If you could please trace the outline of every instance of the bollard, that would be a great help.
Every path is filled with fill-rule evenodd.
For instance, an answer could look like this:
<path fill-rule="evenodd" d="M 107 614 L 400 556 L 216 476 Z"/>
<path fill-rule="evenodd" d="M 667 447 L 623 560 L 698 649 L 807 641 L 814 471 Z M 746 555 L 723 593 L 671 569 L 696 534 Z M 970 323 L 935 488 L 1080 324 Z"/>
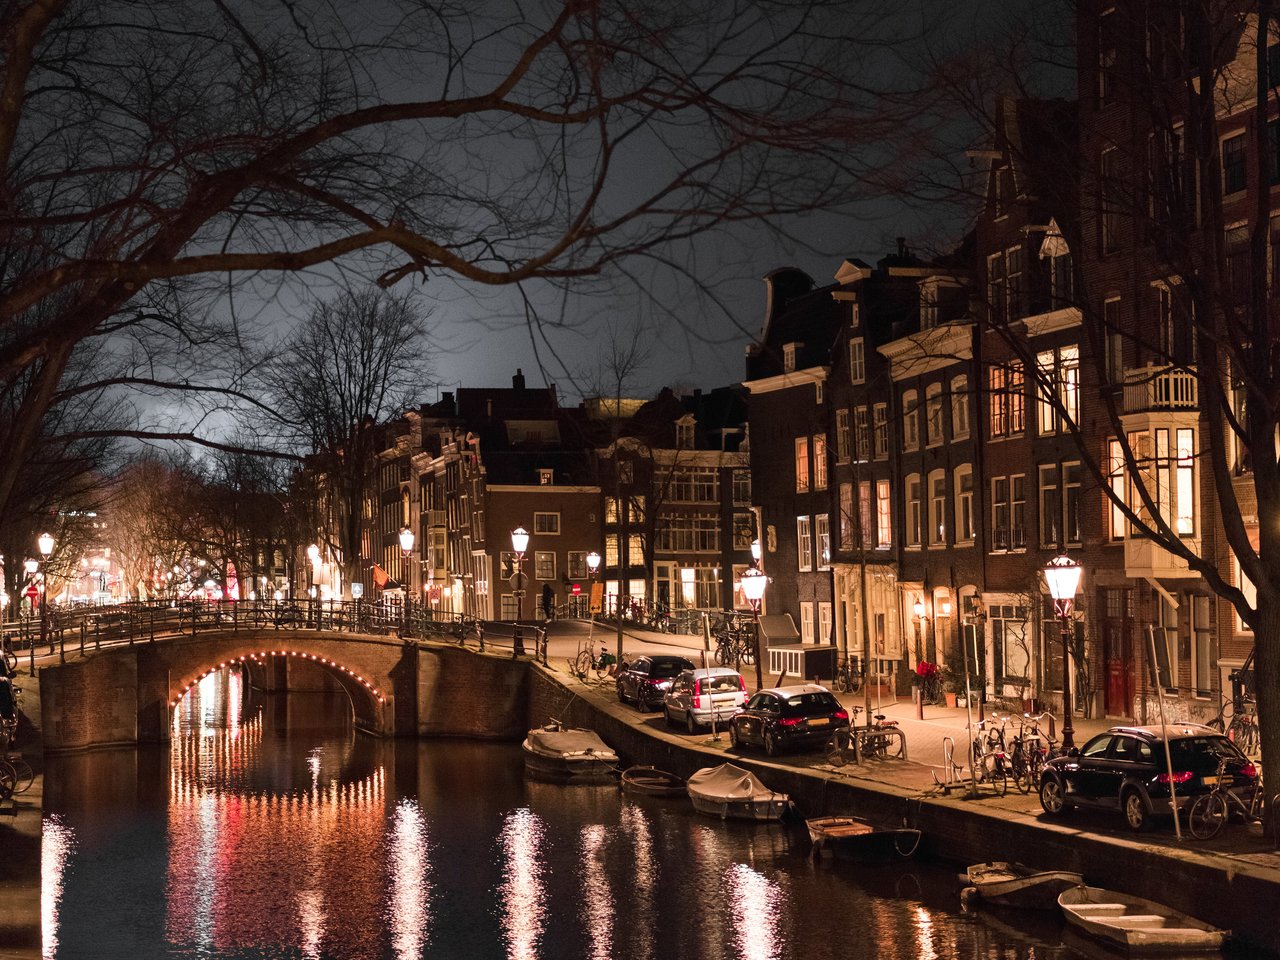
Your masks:
<path fill-rule="evenodd" d="M 916 719 L 920 720 L 924 720 L 923 709 L 924 705 L 921 686 L 913 686 L 913 697 L 915 704 Z"/>
<path fill-rule="evenodd" d="M 513 659 L 523 656 L 525 652 L 523 644 L 523 640 L 522 631 L 519 625 L 513 626 L 513 651 L 512 655 Z"/>
<path fill-rule="evenodd" d="M 85 644 L 85 625 L 82 620 L 79 630 L 80 638 L 79 647 L 81 656 L 84 656 Z"/>
<path fill-rule="evenodd" d="M 479 652 L 485 652 L 485 632 L 484 625 L 478 621 L 476 627 L 479 645 Z"/>

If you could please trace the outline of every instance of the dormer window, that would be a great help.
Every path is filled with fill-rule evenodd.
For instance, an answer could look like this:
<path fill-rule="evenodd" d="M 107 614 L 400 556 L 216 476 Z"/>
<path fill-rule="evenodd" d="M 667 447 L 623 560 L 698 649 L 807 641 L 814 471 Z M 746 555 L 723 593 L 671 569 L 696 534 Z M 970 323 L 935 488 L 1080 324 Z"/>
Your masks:
<path fill-rule="evenodd" d="M 550 468 L 542 468 L 538 470 L 539 482 L 540 485 L 553 485 L 554 481 L 554 470 Z"/>
<path fill-rule="evenodd" d="M 784 372 L 793 372 L 796 368 L 796 362 L 799 343 L 792 342 L 784 345 L 783 350 L 783 362 Z"/>
<path fill-rule="evenodd" d="M 693 417 L 686 417 L 676 422 L 676 446 L 680 449 L 693 449 L 695 445 L 695 428 L 696 422 Z"/>

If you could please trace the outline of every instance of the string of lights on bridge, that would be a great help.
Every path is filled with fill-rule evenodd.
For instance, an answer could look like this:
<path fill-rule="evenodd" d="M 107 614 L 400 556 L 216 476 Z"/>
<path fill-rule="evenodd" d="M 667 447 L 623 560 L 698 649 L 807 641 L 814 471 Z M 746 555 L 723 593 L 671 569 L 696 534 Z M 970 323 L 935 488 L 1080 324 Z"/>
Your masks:
<path fill-rule="evenodd" d="M 304 652 L 291 650 L 266 650 L 225 660 L 207 670 L 186 685 L 179 696 L 170 702 L 170 707 L 176 707 L 187 693 L 205 678 L 222 669 L 251 660 L 259 663 L 269 656 L 289 656 L 331 667 L 344 673 L 367 688 L 380 704 L 385 704 L 385 699 L 378 688 L 365 678 L 340 664 L 327 658 Z"/>

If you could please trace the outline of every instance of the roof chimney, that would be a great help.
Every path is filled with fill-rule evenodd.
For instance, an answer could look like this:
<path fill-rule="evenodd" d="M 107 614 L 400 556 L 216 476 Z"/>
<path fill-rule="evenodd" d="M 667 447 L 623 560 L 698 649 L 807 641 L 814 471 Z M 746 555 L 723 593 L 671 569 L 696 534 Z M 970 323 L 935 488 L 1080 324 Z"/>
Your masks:
<path fill-rule="evenodd" d="M 525 380 L 521 368 L 517 368 L 516 374 L 512 378 L 513 389 L 521 390 L 525 389 Z"/>
<path fill-rule="evenodd" d="M 908 254 L 905 237 L 897 236 L 898 255 L 905 258 Z"/>

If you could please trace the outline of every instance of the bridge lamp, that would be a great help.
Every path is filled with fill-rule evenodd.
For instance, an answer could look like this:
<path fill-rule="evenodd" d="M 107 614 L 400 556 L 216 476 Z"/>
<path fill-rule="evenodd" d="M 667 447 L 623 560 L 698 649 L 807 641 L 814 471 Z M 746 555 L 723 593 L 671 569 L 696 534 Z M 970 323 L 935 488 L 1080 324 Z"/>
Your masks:
<path fill-rule="evenodd" d="M 402 610 L 403 617 L 402 636 L 406 638 L 409 634 L 409 583 L 411 560 L 415 539 L 413 531 L 406 526 L 400 530 L 398 537 L 403 556 L 402 586 L 404 594 Z"/>
<path fill-rule="evenodd" d="M 55 538 L 46 532 L 40 535 L 37 539 L 37 544 L 40 552 L 44 560 L 47 561 L 54 550 Z"/>

